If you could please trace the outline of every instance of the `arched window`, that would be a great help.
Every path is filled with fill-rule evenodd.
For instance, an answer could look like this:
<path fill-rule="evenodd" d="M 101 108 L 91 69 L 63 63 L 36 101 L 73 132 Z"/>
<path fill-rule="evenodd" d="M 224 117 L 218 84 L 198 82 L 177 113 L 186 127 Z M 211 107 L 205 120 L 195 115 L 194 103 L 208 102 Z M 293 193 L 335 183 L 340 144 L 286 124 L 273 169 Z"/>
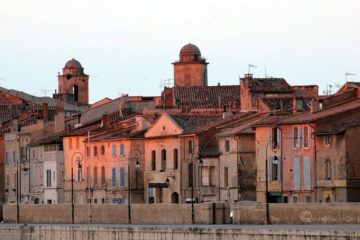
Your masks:
<path fill-rule="evenodd" d="M 74 101 L 77 102 L 78 100 L 78 87 L 79 86 L 75 85 L 73 87 Z"/>
<path fill-rule="evenodd" d="M 176 204 L 174 203 L 179 203 L 179 194 L 177 192 L 173 192 L 175 193 L 172 193 L 171 198 L 171 203 Z"/>
<path fill-rule="evenodd" d="M 327 180 L 331 180 L 331 164 L 330 159 L 326 159 L 325 162 L 325 179 Z"/>
<path fill-rule="evenodd" d="M 164 171 L 166 170 L 166 151 L 164 148 L 161 152 L 161 170 Z"/>
<path fill-rule="evenodd" d="M 154 171 L 156 170 L 156 152 L 154 151 L 152 151 L 151 158 L 151 170 Z"/>
<path fill-rule="evenodd" d="M 173 151 L 174 155 L 173 158 L 174 162 L 173 167 L 174 169 L 178 169 L 178 149 L 174 149 L 174 153 Z"/>

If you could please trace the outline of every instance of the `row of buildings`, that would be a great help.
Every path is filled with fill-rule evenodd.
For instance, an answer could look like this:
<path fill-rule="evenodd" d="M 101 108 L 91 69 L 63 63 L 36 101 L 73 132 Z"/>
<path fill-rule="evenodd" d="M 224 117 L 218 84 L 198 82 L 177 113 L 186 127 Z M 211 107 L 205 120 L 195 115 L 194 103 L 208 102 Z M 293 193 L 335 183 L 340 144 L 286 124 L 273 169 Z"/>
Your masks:
<path fill-rule="evenodd" d="M 259 201 L 282 202 L 295 203 L 360 201 L 360 151 L 357 146 L 360 106 L 360 83 L 346 82 L 337 93 L 329 96 L 319 96 L 317 85 L 291 86 L 284 78 L 256 78 L 247 73 L 236 86 L 207 86 L 207 62 L 194 44 L 187 44 L 181 49 L 179 61 L 174 63 L 174 86 L 164 88 L 161 96 L 147 97 L 126 95 L 113 100 L 106 98 L 89 105 L 89 77 L 76 59 L 68 61 L 58 79 L 58 89 L 52 98 L 38 97 L 14 90 L 0 89 L 1 124 L 0 129 L 0 172 L 4 180 L 0 186 L 0 198 L 7 203 L 22 203 L 47 204 L 70 203 L 73 198 L 75 203 L 114 204 L 133 203 L 179 203 L 217 201 Z"/>

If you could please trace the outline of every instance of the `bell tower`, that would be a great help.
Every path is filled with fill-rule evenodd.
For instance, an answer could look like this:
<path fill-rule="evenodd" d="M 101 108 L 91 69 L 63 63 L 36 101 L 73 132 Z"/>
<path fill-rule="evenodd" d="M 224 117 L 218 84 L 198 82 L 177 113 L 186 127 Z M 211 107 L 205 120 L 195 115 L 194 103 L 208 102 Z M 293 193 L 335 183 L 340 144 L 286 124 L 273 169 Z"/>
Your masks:
<path fill-rule="evenodd" d="M 180 61 L 173 63 L 174 67 L 174 79 L 175 87 L 181 87 L 202 86 L 208 86 L 207 73 L 207 64 L 206 59 L 201 57 L 201 53 L 198 47 L 190 43 L 181 48 L 180 53 Z"/>
<path fill-rule="evenodd" d="M 54 94 L 54 98 L 61 100 L 68 103 L 83 106 L 89 104 L 89 76 L 84 73 L 84 69 L 80 63 L 80 62 L 73 58 L 66 63 L 63 69 L 63 73 L 58 75 L 58 94 Z"/>

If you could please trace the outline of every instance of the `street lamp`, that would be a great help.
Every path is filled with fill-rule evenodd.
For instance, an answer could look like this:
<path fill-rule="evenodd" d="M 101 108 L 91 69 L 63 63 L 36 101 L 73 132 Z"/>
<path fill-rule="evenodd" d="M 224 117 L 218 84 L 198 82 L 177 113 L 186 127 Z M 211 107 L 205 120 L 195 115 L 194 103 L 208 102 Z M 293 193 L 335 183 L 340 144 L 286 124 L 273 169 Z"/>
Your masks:
<path fill-rule="evenodd" d="M 74 152 L 71 158 L 71 202 L 72 220 L 72 224 L 74 224 L 74 185 L 73 168 L 73 160 L 76 159 L 76 163 L 77 161 L 79 167 L 82 167 L 81 163 L 83 159 L 83 154 L 79 152 Z"/>
<path fill-rule="evenodd" d="M 139 158 L 140 160 L 141 154 L 140 150 L 136 149 L 131 149 L 129 153 L 128 164 L 128 223 L 131 224 L 131 172 L 131 168 L 130 166 L 131 160 L 136 160 L 136 169 L 139 169 L 140 165 Z"/>

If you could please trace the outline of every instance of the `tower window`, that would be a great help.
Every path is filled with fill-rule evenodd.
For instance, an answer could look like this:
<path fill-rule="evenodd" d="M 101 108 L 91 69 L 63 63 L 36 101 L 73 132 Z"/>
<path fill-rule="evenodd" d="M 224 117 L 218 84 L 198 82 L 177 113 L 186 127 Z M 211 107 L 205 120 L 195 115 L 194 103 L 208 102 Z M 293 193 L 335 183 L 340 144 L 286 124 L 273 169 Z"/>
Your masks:
<path fill-rule="evenodd" d="M 74 100 L 76 103 L 78 100 L 78 87 L 79 86 L 75 85 L 73 86 Z"/>

